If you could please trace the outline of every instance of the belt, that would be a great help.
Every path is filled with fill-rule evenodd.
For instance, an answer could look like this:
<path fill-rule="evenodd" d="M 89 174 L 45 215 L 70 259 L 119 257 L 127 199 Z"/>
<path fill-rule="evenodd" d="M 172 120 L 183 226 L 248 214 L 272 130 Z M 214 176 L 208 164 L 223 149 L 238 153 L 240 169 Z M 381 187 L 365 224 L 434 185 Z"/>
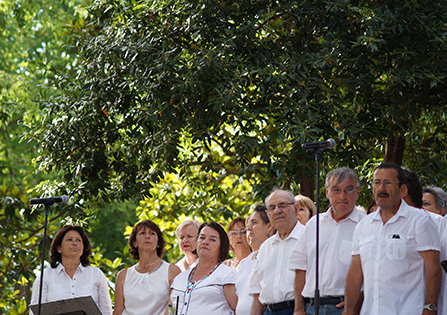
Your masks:
<path fill-rule="evenodd" d="M 293 309 L 295 304 L 293 299 L 288 301 L 281 302 L 277 303 L 269 304 L 264 304 L 265 307 L 270 311 L 274 311 L 286 309 Z"/>
<path fill-rule="evenodd" d="M 331 296 L 328 296 L 324 297 L 320 297 L 319 300 L 319 304 L 322 305 L 335 305 L 341 303 L 343 300 L 344 302 L 344 296 L 336 297 Z M 305 298 L 305 302 L 308 303 L 315 304 L 315 299 L 313 298 Z"/>

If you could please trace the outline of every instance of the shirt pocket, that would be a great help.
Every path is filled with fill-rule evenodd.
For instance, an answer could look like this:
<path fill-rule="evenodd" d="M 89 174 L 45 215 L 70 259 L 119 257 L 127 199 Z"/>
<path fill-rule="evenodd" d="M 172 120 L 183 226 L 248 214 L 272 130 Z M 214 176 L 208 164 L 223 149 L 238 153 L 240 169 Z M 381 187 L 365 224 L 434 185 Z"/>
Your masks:
<path fill-rule="evenodd" d="M 386 241 L 386 252 L 388 259 L 393 260 L 401 260 L 405 258 L 406 257 L 407 243 L 407 237 L 406 237 L 402 235 L 395 236 L 398 234 L 394 234 L 396 235 L 389 236 Z"/>
<path fill-rule="evenodd" d="M 373 235 L 369 235 L 362 238 L 359 243 L 359 247 L 360 257 L 362 261 L 367 261 L 371 258 L 372 254 L 374 237 Z"/>
<path fill-rule="evenodd" d="M 351 252 L 352 254 L 352 242 L 348 240 L 342 240 L 339 251 L 338 256 L 339 261 L 343 264 L 349 266 L 351 262 L 352 257 Z"/>

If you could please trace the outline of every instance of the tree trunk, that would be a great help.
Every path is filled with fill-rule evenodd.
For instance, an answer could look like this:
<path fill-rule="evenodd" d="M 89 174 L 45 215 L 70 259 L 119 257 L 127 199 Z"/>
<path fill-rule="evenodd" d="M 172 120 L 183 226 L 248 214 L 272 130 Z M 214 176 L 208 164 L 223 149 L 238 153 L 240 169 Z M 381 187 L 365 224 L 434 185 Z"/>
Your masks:
<path fill-rule="evenodd" d="M 403 136 L 399 135 L 399 131 L 393 125 L 385 142 L 385 153 L 384 162 L 392 162 L 396 164 L 401 165 L 402 163 L 405 146 L 405 139 Z"/>
<path fill-rule="evenodd" d="M 300 194 L 303 195 L 304 195 L 312 199 L 313 200 L 315 200 L 315 180 L 313 179 L 304 178 L 300 178 Z"/>

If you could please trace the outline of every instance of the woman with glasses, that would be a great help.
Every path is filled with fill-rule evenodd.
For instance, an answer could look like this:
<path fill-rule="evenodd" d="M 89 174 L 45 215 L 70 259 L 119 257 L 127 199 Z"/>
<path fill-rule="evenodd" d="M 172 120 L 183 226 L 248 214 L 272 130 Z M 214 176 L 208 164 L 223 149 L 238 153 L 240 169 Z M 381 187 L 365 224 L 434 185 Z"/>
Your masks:
<path fill-rule="evenodd" d="M 235 255 L 234 257 L 225 261 L 224 264 L 231 267 L 236 270 L 238 265 L 240 261 L 248 256 L 251 252 L 250 246 L 248 244 L 246 236 L 245 221 L 242 217 L 238 217 L 231 221 L 228 225 L 227 229 L 230 242 L 230 248 L 231 252 Z"/>
<path fill-rule="evenodd" d="M 225 231 L 221 225 L 215 222 L 206 222 L 199 226 L 196 250 L 199 258 L 198 264 L 193 268 L 183 272 L 175 278 L 171 288 L 171 305 L 169 314 L 182 315 L 208 314 L 213 315 L 233 315 L 237 302 L 237 298 L 234 284 L 237 277 L 237 272 L 223 263 L 228 254 L 229 248 L 229 240 Z"/>
<path fill-rule="evenodd" d="M 238 301 L 236 309 L 236 314 L 250 314 L 253 298 L 253 297 L 249 295 L 250 279 L 253 269 L 256 263 L 257 255 L 258 250 L 262 243 L 275 233 L 276 231 L 270 222 L 266 212 L 266 207 L 263 205 L 258 205 L 254 208 L 254 212 L 247 218 L 246 225 L 248 243 L 253 250 L 253 252 L 240 262 L 237 269 L 239 274 L 236 283 L 236 293 L 238 297 Z"/>

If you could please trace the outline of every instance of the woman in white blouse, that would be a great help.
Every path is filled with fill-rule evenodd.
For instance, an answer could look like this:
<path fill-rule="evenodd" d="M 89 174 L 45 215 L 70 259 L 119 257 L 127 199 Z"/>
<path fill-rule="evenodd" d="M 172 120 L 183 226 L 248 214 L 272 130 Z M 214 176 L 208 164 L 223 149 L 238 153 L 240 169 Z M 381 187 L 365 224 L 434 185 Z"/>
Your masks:
<path fill-rule="evenodd" d="M 246 234 L 245 223 L 245 219 L 238 217 L 231 221 L 228 225 L 227 229 L 230 243 L 230 251 L 236 255 L 234 257 L 224 261 L 224 264 L 231 267 L 236 270 L 238 265 L 240 261 L 246 258 L 252 251 L 247 241 Z"/>
<path fill-rule="evenodd" d="M 51 268 L 45 268 L 44 273 L 42 289 L 42 303 L 78 297 L 91 296 L 96 303 L 99 309 L 103 315 L 112 315 L 112 307 L 107 280 L 102 271 L 98 268 L 89 266 L 89 257 L 91 254 L 91 247 L 88 238 L 83 230 L 80 226 L 67 225 L 61 228 L 57 233 L 52 242 L 50 249 L 50 264 Z M 40 280 L 40 274 L 34 282 L 31 301 L 31 305 L 38 304 L 39 300 Z M 29 314 L 33 314 L 31 310 Z"/>
<path fill-rule="evenodd" d="M 225 231 L 222 226 L 215 222 L 208 222 L 203 224 L 199 227 L 196 251 L 199 257 L 199 263 L 193 268 L 183 272 L 175 278 L 171 288 L 171 314 L 182 315 L 210 314 L 215 315 L 233 315 L 237 302 L 237 298 L 234 285 L 237 275 L 236 271 L 222 263 L 227 257 L 229 249 L 229 240 Z"/>
<path fill-rule="evenodd" d="M 236 315 L 250 314 L 253 298 L 253 297 L 249 295 L 249 286 L 251 274 L 256 263 L 257 253 L 261 244 L 276 232 L 269 220 L 269 219 L 265 211 L 266 207 L 262 205 L 258 205 L 254 208 L 254 212 L 248 217 L 246 225 L 247 235 L 247 239 L 249 244 L 253 250 L 253 252 L 240 262 L 237 269 L 239 274 L 235 285 L 236 287 L 236 293 L 238 297 L 238 301 L 236 311 Z"/>
<path fill-rule="evenodd" d="M 170 286 L 173 280 L 180 272 L 179 268 L 162 260 L 165 247 L 165 243 L 162 232 L 156 224 L 150 220 L 144 220 L 135 225 L 132 231 L 128 241 L 131 248 L 130 252 L 135 260 L 139 260 L 137 264 L 129 268 L 124 269 L 119 272 L 117 276 L 115 290 L 115 302 L 114 315 L 139 315 L 143 314 L 158 315 L 162 315 L 166 313 L 169 300 L 170 290 Z"/>

